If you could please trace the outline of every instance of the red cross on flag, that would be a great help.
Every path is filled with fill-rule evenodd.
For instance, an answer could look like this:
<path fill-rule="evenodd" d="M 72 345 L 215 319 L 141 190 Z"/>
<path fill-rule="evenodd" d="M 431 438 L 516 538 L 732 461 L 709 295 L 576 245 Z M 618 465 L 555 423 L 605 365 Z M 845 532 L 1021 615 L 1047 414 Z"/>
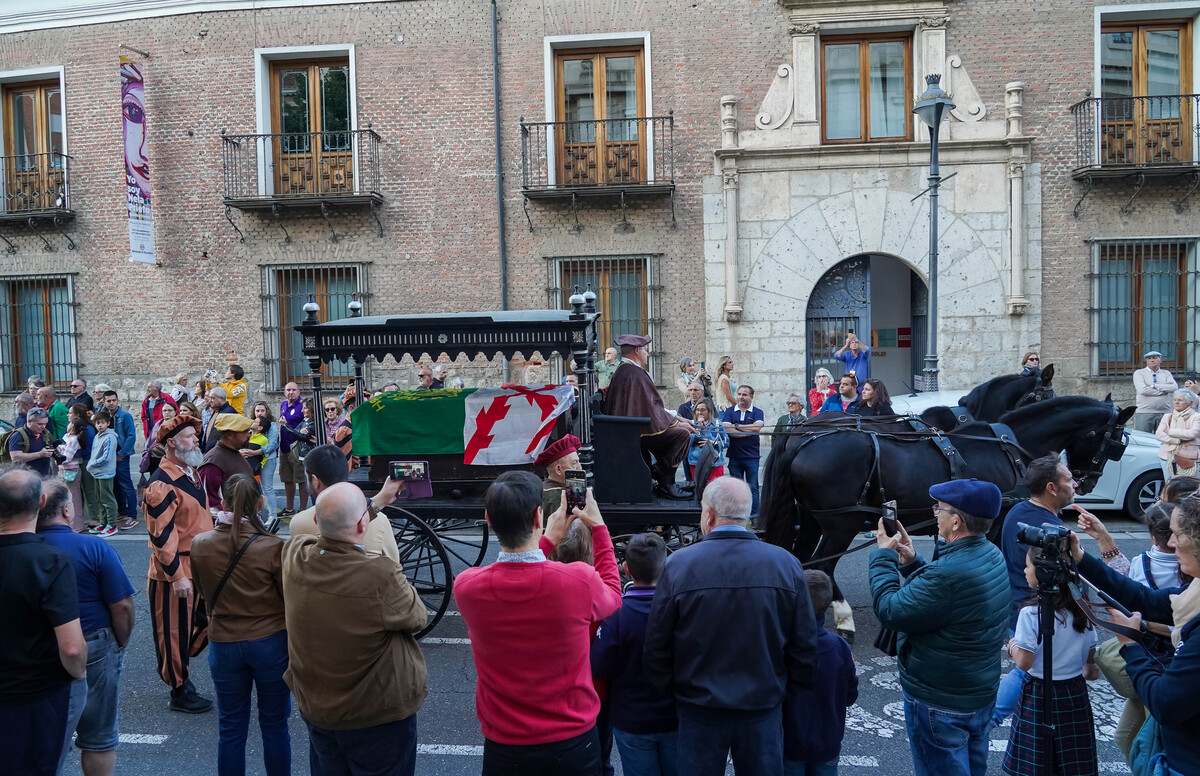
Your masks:
<path fill-rule="evenodd" d="M 556 419 L 574 402 L 574 390 L 572 386 L 555 385 L 535 386 L 506 385 L 499 388 L 481 388 L 467 395 L 465 405 L 464 442 L 465 446 L 464 463 L 479 465 L 507 465 L 532 463 L 544 448 Z"/>

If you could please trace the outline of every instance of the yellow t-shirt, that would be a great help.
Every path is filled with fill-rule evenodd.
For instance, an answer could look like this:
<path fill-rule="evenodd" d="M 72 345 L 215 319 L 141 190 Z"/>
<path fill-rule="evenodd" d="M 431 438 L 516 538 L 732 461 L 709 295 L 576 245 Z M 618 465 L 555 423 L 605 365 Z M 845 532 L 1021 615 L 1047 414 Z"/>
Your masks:
<path fill-rule="evenodd" d="M 238 414 L 244 414 L 244 404 L 248 391 L 248 386 L 247 382 L 243 380 L 232 382 L 223 382 L 218 385 L 226 391 L 228 403 L 233 407 Z"/>

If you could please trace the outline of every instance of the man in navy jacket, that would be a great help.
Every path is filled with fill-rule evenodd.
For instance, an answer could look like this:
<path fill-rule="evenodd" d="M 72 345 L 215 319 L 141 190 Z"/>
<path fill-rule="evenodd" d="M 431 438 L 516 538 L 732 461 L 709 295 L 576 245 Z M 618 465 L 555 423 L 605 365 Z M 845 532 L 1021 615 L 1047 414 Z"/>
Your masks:
<path fill-rule="evenodd" d="M 811 689 L 817 662 L 817 626 L 800 562 L 786 550 L 760 541 L 748 527 L 751 510 L 751 490 L 745 482 L 730 476 L 715 479 L 704 491 L 700 525 L 705 540 L 670 555 L 659 580 L 646 633 L 643 662 L 646 674 L 660 689 L 674 694 L 679 722 L 679 772 L 693 776 L 721 776 L 730 751 L 738 776 L 781 773 L 783 769 L 782 704 L 787 688 Z"/>

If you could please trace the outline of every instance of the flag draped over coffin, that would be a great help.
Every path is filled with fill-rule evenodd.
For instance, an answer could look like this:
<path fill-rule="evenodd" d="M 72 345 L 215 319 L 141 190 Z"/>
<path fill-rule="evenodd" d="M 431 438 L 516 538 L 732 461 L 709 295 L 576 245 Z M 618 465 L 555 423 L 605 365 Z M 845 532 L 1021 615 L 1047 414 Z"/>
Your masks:
<path fill-rule="evenodd" d="M 530 464 L 544 448 L 557 418 L 572 405 L 574 393 L 572 386 L 530 386 L 506 385 L 502 387 L 457 390 L 399 391 L 376 394 L 352 412 L 353 448 L 357 455 L 422 455 L 463 454 L 464 463 L 480 465 Z"/>

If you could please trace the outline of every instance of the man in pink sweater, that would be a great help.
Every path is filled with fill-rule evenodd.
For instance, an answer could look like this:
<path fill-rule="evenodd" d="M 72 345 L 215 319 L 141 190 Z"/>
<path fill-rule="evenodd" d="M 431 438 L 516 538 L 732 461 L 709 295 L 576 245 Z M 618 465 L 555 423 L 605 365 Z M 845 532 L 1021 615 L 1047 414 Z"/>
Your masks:
<path fill-rule="evenodd" d="M 590 627 L 620 608 L 620 582 L 611 539 L 590 490 L 585 508 L 568 513 L 564 505 L 550 517 L 547 535 L 543 537 L 542 482 L 529 472 L 505 472 L 489 488 L 485 496 L 485 517 L 502 547 L 496 563 L 486 567 L 468 569 L 455 578 L 454 595 L 469 632 L 477 672 L 476 709 L 485 738 L 483 776 L 599 776 L 601 769 L 600 744 L 595 725 L 600 702 L 593 685 L 590 663 Z M 591 528 L 595 564 L 548 562 L 546 554 L 574 518 Z"/>

